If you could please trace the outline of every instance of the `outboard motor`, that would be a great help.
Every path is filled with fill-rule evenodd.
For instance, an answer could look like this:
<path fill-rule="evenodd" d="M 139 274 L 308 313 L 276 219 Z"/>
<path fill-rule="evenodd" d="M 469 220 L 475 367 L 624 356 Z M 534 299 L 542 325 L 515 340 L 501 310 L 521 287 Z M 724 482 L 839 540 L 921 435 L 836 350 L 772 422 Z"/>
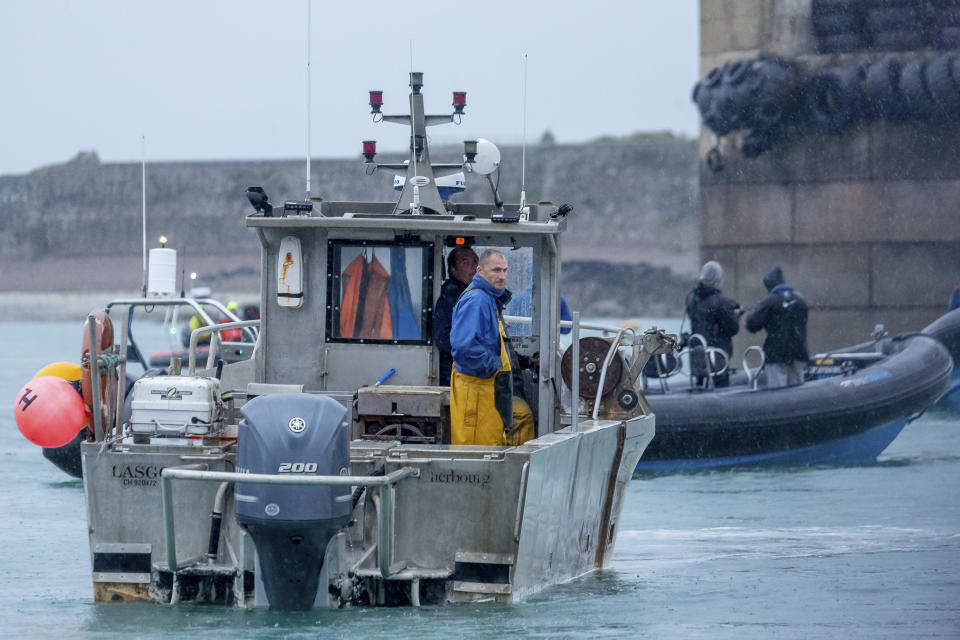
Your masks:
<path fill-rule="evenodd" d="M 259 567 L 270 608 L 280 610 L 309 610 L 316 599 L 319 577 L 327 544 L 331 538 L 349 522 L 351 515 L 350 486 L 317 486 L 238 483 L 236 490 L 235 511 L 237 521 L 251 534 L 259 556 Z M 256 397 L 242 407 L 243 419 L 239 424 L 237 465 L 240 472 L 260 474 L 348 475 L 350 469 L 348 429 L 344 421 L 346 410 L 341 404 L 326 396 L 297 393 L 285 393 Z"/>

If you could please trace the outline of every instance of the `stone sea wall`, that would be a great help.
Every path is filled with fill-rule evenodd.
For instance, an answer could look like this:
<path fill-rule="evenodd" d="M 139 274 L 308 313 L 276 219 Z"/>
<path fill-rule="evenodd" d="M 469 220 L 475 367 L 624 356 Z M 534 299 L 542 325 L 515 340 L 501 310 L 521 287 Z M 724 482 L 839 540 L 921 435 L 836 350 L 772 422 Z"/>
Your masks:
<path fill-rule="evenodd" d="M 527 148 L 527 200 L 574 204 L 564 242 L 565 290 L 568 300 L 586 315 L 653 315 L 650 310 L 679 315 L 683 293 L 668 291 L 665 282 L 686 289 L 697 268 L 699 224 L 696 141 L 613 142 L 582 145 L 536 145 Z M 0 176 L 0 295 L 0 308 L 33 293 L 139 292 L 142 280 L 141 165 L 100 163 L 95 153 L 81 153 L 69 162 L 18 176 Z M 177 251 L 186 274 L 197 272 L 199 282 L 222 292 L 257 292 L 260 255 L 256 235 L 243 224 L 250 207 L 244 195 L 247 186 L 262 185 L 274 204 L 304 197 L 304 161 L 240 161 L 232 162 L 166 162 L 147 165 L 147 247 L 155 247 L 161 233 Z M 329 200 L 395 200 L 391 172 L 366 176 L 360 159 L 312 161 L 313 195 Z M 520 148 L 504 147 L 499 190 L 505 202 L 517 201 L 520 190 Z M 461 202 L 491 201 L 487 181 L 468 177 L 468 191 L 454 198 Z M 439 162 L 457 159 L 458 149 L 433 148 L 432 157 Z M 606 265 L 614 262 L 621 277 L 616 288 L 608 286 Z M 383 153 L 378 161 L 397 161 L 400 156 Z M 0 318 L 18 314 L 12 307 Z"/>

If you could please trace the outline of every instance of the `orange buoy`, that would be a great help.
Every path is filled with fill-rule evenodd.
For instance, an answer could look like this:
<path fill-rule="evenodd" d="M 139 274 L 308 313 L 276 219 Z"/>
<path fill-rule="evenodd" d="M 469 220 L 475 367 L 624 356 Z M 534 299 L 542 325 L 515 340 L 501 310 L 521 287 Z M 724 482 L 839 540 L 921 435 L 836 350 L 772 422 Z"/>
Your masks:
<path fill-rule="evenodd" d="M 52 376 L 61 378 L 68 381 L 76 381 L 81 379 L 81 368 L 79 364 L 62 361 L 48 364 L 35 373 L 33 378 L 45 376 Z"/>
<path fill-rule="evenodd" d="M 85 423 L 85 414 L 83 400 L 72 385 L 62 378 L 53 376 L 41 376 L 26 383 L 17 394 L 14 407 L 14 417 L 19 430 L 30 442 L 45 447 L 60 447 L 70 442 L 83 427 Z"/>

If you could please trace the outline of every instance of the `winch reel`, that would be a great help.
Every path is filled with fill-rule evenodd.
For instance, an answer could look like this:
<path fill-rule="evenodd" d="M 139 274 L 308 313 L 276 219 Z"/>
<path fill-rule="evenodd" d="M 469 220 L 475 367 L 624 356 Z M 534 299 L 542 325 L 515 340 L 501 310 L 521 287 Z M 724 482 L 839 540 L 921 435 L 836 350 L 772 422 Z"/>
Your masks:
<path fill-rule="evenodd" d="M 613 340 L 599 337 L 587 337 L 579 339 L 579 395 L 587 404 L 588 409 L 597 417 L 601 414 L 606 418 L 622 419 L 652 412 L 637 383 L 642 369 L 651 357 L 674 353 L 677 348 L 677 337 L 654 327 L 639 335 L 634 334 L 632 342 L 632 352 L 629 365 L 620 351 L 622 332 Z M 572 388 L 573 370 L 573 350 L 572 345 L 563 355 L 561 361 L 561 377 L 568 388 Z M 603 367 L 606 361 L 608 366 L 604 374 Z"/>

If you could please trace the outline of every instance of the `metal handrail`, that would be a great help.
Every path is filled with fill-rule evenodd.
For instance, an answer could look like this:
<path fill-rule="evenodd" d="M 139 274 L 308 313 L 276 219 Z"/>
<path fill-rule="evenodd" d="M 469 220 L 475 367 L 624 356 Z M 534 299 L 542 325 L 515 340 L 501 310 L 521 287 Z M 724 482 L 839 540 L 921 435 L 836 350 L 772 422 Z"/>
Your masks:
<path fill-rule="evenodd" d="M 742 365 L 748 379 L 748 385 L 755 390 L 758 388 L 758 378 L 765 365 L 765 354 L 762 348 L 756 344 L 746 349 L 742 357 Z M 760 365 L 754 370 L 751 369 L 748 362 L 748 355 L 752 352 L 760 353 Z"/>
<path fill-rule="evenodd" d="M 572 346 L 571 391 L 572 395 L 571 402 L 571 432 L 576 433 L 579 428 L 580 399 L 579 394 L 579 356 L 580 352 L 579 345 L 579 337 L 580 327 L 579 318 L 580 312 L 576 311 L 571 314 L 573 319 L 572 326 Z"/>
<path fill-rule="evenodd" d="M 403 467 L 382 476 L 338 476 L 256 474 L 200 470 L 194 464 L 181 467 L 167 467 L 161 471 L 164 526 L 164 535 L 168 567 L 174 575 L 177 570 L 175 532 L 175 522 L 173 508 L 173 479 L 211 482 L 244 483 L 289 485 L 354 486 L 378 487 L 381 498 L 381 508 L 377 511 L 378 539 L 378 559 L 382 578 L 388 578 L 396 572 L 390 562 L 392 556 L 394 484 L 408 477 L 420 477 L 420 469 L 413 467 Z"/>
<path fill-rule="evenodd" d="M 579 322 L 580 328 L 585 329 L 601 331 L 614 334 L 625 327 L 620 327 L 591 322 Z M 503 315 L 503 319 L 509 324 L 532 324 L 532 318 L 524 316 Z M 560 320 L 557 325 L 562 328 L 572 328 L 574 325 L 573 321 Z"/>
<path fill-rule="evenodd" d="M 216 324 L 200 327 L 191 331 L 188 350 L 188 371 L 191 376 L 195 375 L 196 365 L 196 349 L 199 335 L 207 333 L 211 333 L 211 341 L 209 346 L 208 357 L 206 368 L 212 368 L 214 357 L 218 348 L 223 344 L 219 332 L 226 329 L 259 326 L 260 320 L 256 320 L 250 320 Z M 250 343 L 235 343 L 246 345 Z"/>
<path fill-rule="evenodd" d="M 95 440 L 98 442 L 102 441 L 104 436 L 101 413 L 100 392 L 99 355 L 99 346 L 96 336 L 96 317 L 90 314 L 87 319 L 89 332 L 89 351 L 88 355 L 89 361 L 93 416 Z"/>

